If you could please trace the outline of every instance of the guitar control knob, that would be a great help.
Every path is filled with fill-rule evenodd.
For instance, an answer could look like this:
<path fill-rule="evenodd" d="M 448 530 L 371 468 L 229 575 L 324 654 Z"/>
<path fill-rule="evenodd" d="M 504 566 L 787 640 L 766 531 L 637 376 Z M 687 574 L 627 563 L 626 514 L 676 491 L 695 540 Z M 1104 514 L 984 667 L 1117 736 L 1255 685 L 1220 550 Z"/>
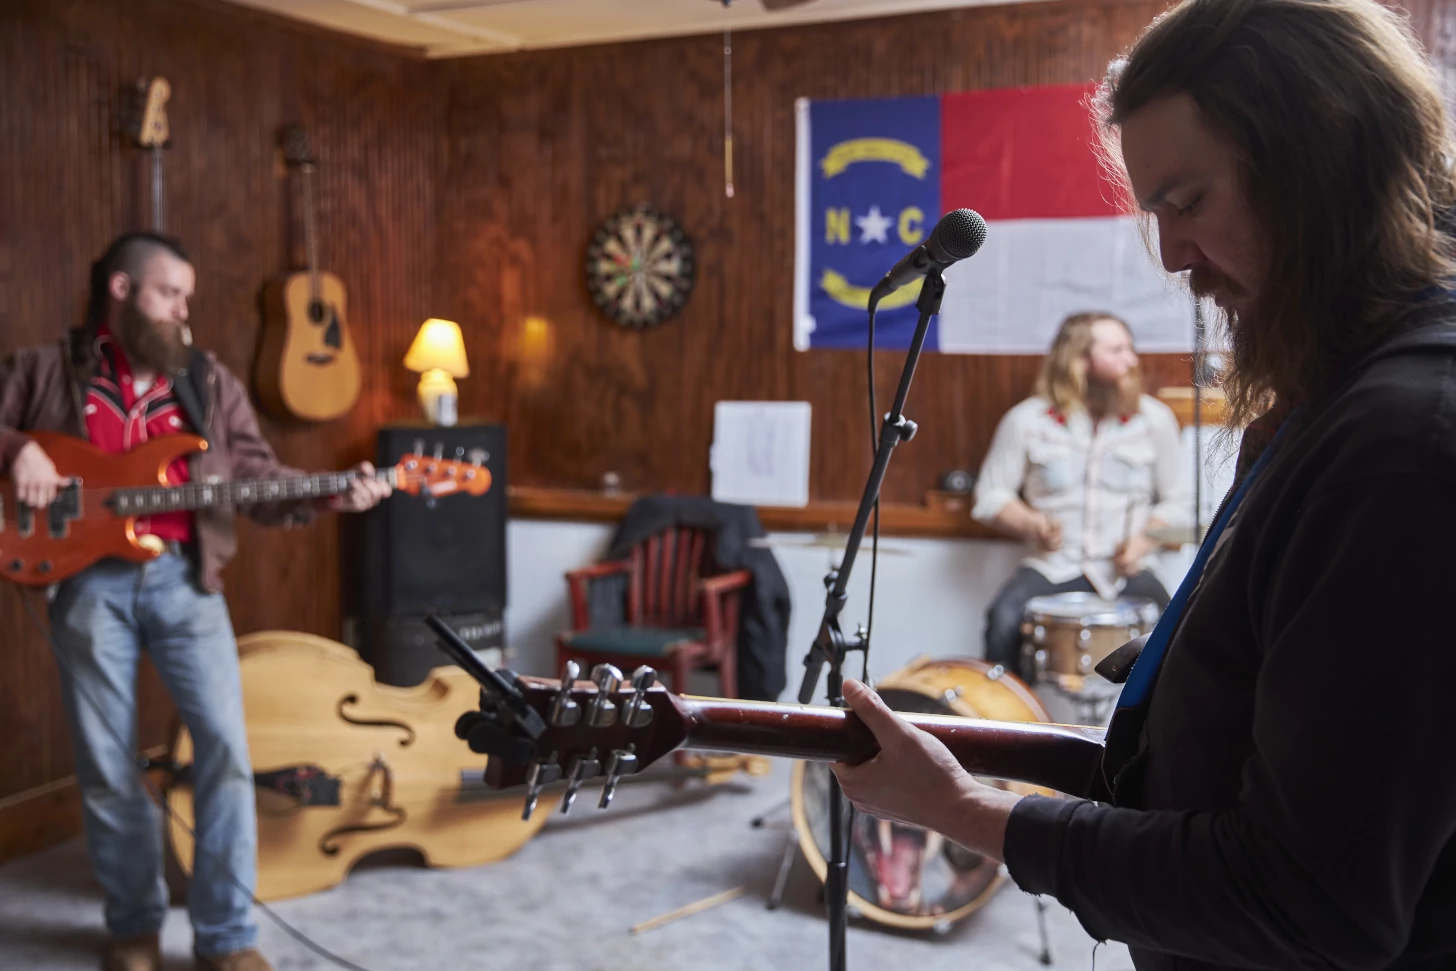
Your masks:
<path fill-rule="evenodd" d="M 604 727 L 610 725 L 617 719 L 617 705 L 608 696 L 617 689 L 622 679 L 621 671 L 611 664 L 597 664 L 593 670 L 593 680 L 598 690 L 590 704 L 588 714 L 588 724 L 594 727 Z"/>

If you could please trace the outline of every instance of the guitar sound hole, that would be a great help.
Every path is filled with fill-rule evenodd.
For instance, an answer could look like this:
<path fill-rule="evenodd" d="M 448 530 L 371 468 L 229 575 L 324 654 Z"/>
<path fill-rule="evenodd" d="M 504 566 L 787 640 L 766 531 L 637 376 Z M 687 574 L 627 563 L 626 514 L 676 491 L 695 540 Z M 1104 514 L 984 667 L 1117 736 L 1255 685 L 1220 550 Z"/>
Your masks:
<path fill-rule="evenodd" d="M 323 323 L 330 314 L 330 308 L 323 302 L 318 300 L 314 300 L 309 302 L 308 313 L 309 319 L 316 324 Z"/>

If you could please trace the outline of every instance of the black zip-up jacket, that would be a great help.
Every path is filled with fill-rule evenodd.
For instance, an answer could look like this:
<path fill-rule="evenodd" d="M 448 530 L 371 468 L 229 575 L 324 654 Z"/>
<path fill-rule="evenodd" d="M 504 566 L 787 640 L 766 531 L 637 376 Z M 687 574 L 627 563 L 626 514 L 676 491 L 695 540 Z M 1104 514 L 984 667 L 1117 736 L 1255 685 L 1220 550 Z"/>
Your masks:
<path fill-rule="evenodd" d="M 1444 312 L 1446 322 L 1403 334 L 1361 363 L 1336 390 L 1294 413 L 1289 429 L 1232 520 L 1173 638 L 1142 723 L 1119 716 L 1109 735 L 1109 749 L 1136 752 L 1128 763 L 1107 765 L 1114 803 L 1028 798 L 1014 809 L 1006 835 L 1006 864 L 1023 890 L 1057 896 L 1096 938 L 1127 942 L 1139 971 L 1210 971 L 1215 968 L 1456 970 L 1456 537 L 1456 313 Z"/>

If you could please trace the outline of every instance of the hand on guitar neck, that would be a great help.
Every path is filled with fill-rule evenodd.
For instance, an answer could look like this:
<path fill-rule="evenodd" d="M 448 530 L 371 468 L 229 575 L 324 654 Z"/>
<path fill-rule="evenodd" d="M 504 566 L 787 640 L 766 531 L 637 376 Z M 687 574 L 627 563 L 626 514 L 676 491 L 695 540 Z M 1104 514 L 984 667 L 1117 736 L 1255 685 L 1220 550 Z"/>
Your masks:
<path fill-rule="evenodd" d="M 881 751 L 873 758 L 858 764 L 839 763 L 832 766 L 846 797 L 862 812 L 884 819 L 929 829 L 980 855 L 1002 862 L 1005 831 L 1011 810 L 1023 795 L 977 782 L 939 738 L 911 724 L 889 708 L 876 692 L 857 680 L 845 680 L 844 693 L 848 705 L 875 736 Z"/>
<path fill-rule="evenodd" d="M 362 461 L 348 470 L 357 473 L 344 493 L 328 498 L 325 503 L 329 508 L 342 512 L 358 513 L 366 511 L 385 499 L 392 493 L 392 487 L 388 482 L 378 476 L 374 467 L 369 461 Z"/>

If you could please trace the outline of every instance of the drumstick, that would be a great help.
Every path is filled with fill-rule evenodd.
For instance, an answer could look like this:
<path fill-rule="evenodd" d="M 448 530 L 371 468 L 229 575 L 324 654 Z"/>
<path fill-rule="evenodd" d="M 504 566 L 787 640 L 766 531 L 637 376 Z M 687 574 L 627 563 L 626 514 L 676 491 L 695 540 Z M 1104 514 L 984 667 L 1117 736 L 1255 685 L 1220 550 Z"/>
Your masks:
<path fill-rule="evenodd" d="M 1126 512 L 1123 544 L 1125 545 L 1130 542 L 1133 534 L 1133 526 L 1136 516 L 1136 512 L 1140 503 L 1140 499 L 1134 499 L 1129 502 Z"/>
<path fill-rule="evenodd" d="M 741 885 L 650 919 L 631 927 L 629 933 L 636 935 L 682 918 L 690 916 L 727 902 L 745 893 L 748 889 L 746 885 Z"/>

